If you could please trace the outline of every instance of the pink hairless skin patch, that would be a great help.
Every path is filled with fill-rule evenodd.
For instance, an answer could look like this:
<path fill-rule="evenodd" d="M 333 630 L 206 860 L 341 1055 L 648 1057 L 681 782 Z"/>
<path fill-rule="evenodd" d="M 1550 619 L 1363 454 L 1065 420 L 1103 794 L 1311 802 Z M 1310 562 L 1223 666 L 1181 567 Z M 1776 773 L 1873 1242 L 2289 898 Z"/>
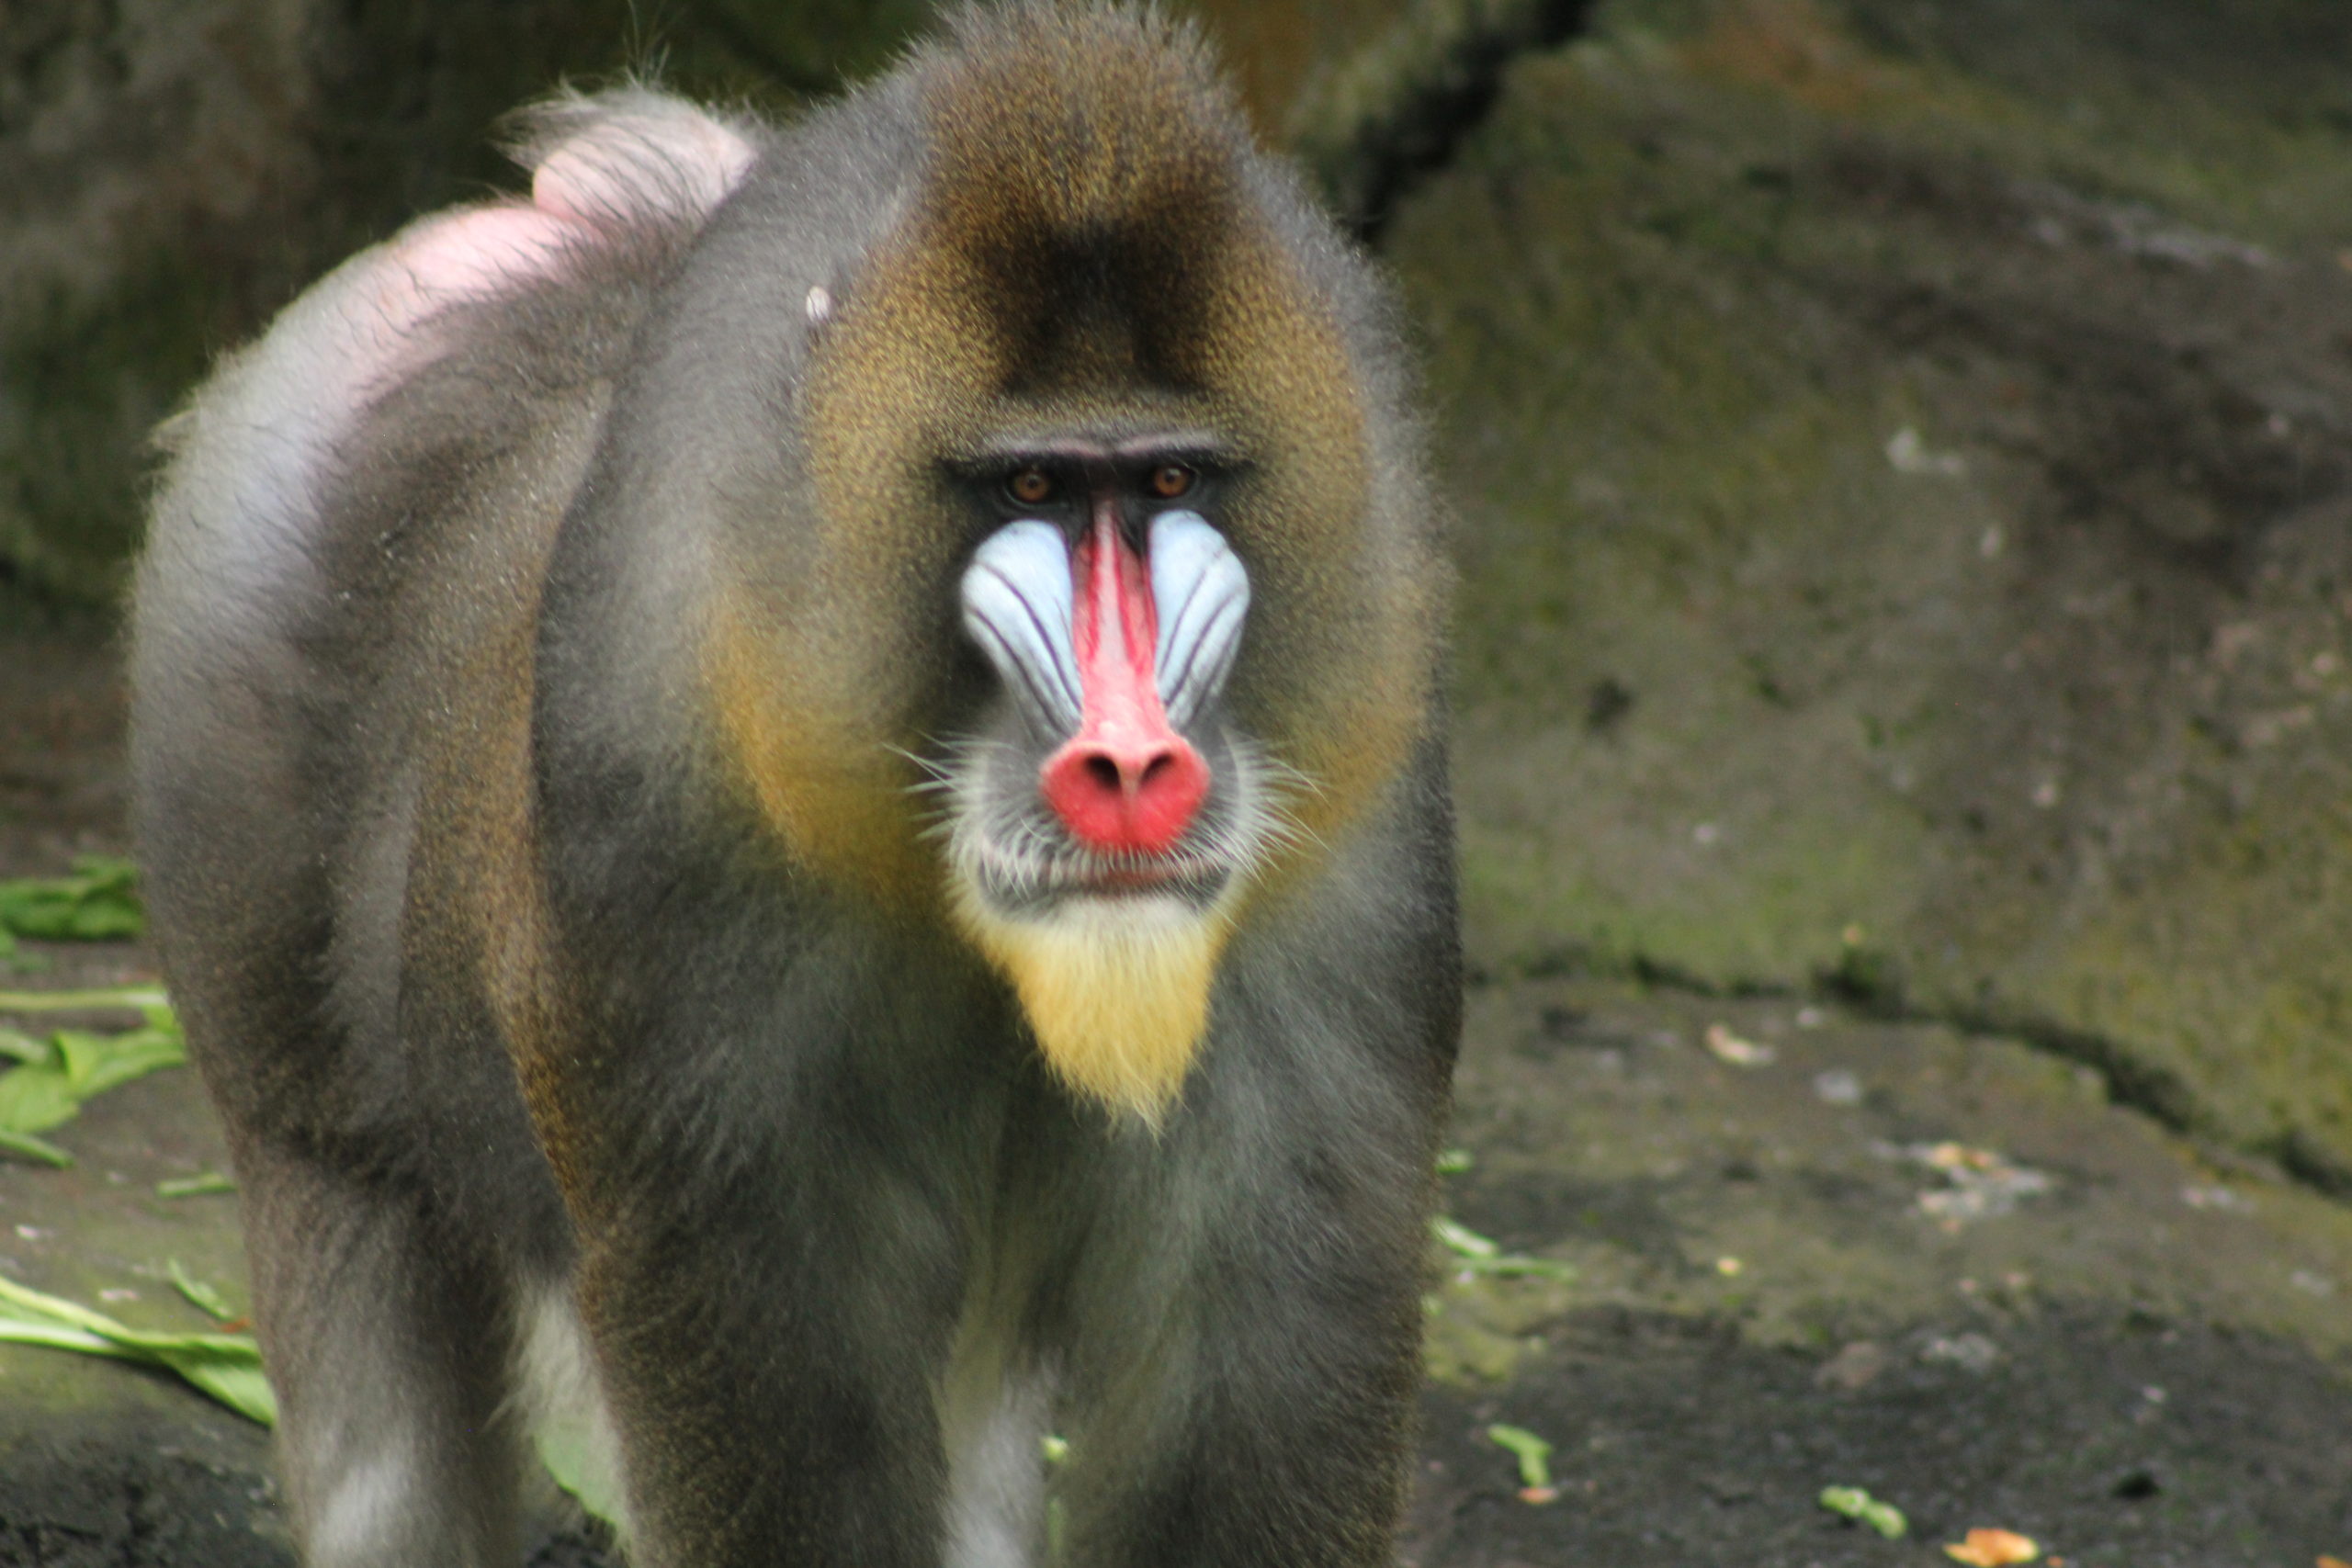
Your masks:
<path fill-rule="evenodd" d="M 1039 784 L 1046 801 L 1073 835 L 1098 852 L 1146 855 L 1165 853 L 1182 837 L 1209 793 L 1210 773 L 1197 750 L 1170 725 L 1158 688 L 1155 662 L 1157 612 L 1148 564 L 1121 536 L 1114 523 L 1101 519 L 1071 552 L 1075 595 L 1071 637 L 1081 685 L 1082 709 L 1078 731 L 1042 765 Z"/>

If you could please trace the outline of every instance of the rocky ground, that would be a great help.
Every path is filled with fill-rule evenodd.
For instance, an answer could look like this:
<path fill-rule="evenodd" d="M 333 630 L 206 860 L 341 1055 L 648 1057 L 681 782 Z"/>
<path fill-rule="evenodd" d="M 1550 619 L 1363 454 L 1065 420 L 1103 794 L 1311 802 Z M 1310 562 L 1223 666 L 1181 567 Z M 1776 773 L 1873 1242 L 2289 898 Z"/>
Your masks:
<path fill-rule="evenodd" d="M 2098 1072 L 2014 1041 L 1866 1016 L 1825 995 L 1727 995 L 1571 972 L 1483 979 L 1473 990 L 1455 1136 L 1470 1164 L 1447 1180 L 1453 1217 L 1507 1249 L 1570 1266 L 1571 1278 L 1493 1276 L 1437 1254 L 1420 1481 L 1403 1553 L 1418 1568 L 1566 1568 L 1572 1564 L 1930 1564 L 1973 1527 L 2018 1530 L 2077 1568 L 2301 1568 L 2352 1551 L 2352 1212 L 2258 1161 L 2188 1141 L 2113 1099 Z M 252 1568 L 288 1562 L 261 1430 L 163 1376 L 51 1350 L 0 1346 L 0 1566 Z M 233 1196 L 161 1199 L 154 1183 L 221 1167 L 220 1138 L 189 1072 L 173 1069 L 105 1094 L 53 1137 L 77 1157 L 71 1170 L 0 1163 L 0 1273 L 160 1329 L 203 1326 L 166 1281 L 171 1259 L 243 1302 Z M 0 631 L 0 876 L 57 872 L 74 852 L 122 847 L 119 694 L 105 636 L 89 626 Z M 27 946 L 47 967 L 14 983 L 42 987 L 149 976 L 137 945 Z M 1907 1512 L 1911 1534 L 1890 1541 L 1817 1506 L 1828 1485 L 1859 1486 Z M 1486 1434 L 1499 1421 L 1548 1439 L 1555 1499 L 1526 1502 L 1514 1461 Z M 541 1564 L 594 1562 L 594 1551 L 571 1535 L 547 1543 Z"/>

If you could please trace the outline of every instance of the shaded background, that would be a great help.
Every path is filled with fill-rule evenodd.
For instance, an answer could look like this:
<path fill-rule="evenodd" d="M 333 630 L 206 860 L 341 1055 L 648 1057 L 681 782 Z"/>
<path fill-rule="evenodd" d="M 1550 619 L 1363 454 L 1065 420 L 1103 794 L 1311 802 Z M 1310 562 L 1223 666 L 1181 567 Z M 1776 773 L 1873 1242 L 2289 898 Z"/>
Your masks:
<path fill-rule="evenodd" d="M 1458 1416 L 1522 1390 L 1566 1425 L 1611 1404 L 1654 1413 L 1626 1493 L 1624 1529 L 1431 1481 L 1415 1548 L 1447 1562 L 1668 1561 L 1661 1540 L 1766 1562 L 1895 1561 L 1851 1532 L 1821 1539 L 1803 1477 L 1900 1450 L 1918 1492 L 1947 1479 L 1961 1524 L 1975 1421 L 2015 1460 L 2020 1421 L 2041 1433 L 2030 1506 L 2184 1510 L 2118 1548 L 2137 1563 L 2296 1562 L 2352 1552 L 2352 6 L 2317 0 L 1199 0 L 1268 140 L 1294 151 L 1396 273 L 1421 344 L 1464 574 L 1457 643 L 1458 771 L 1475 996 L 1462 1127 L 1481 1162 L 1455 1186 L 1464 1215 L 1582 1270 L 1575 1291 L 1466 1297 L 1440 1336 L 1431 1476 L 1472 1467 Z M 54 871 L 74 848 L 121 846 L 118 709 L 106 615 L 136 536 L 144 435 L 208 363 L 335 260 L 421 210 L 500 187 L 494 118 L 564 77 L 594 85 L 630 67 L 776 114 L 882 66 L 930 9 L 917 1 L 11 0 L 0 13 L 0 871 Z M 2054 1174 L 2058 1194 L 1947 1233 L 1909 1210 L 1938 1178 L 1903 1151 L 1965 1134 Z M 2100 1445 L 2159 1429 L 2137 1391 L 2088 1415 L 2068 1381 L 2143 1352 L 2233 1393 L 2163 1454 Z M 1935 1357 L 1971 1313 L 2010 1313 L 2009 1374 Z M 1775 1471 L 1763 1436 L 1826 1423 L 1832 1452 Z M 1754 1073 L 1704 1051 L 1710 1024 L 1780 1053 Z M 1817 1382 L 1856 1343 L 1908 1371 Z M 1722 1435 L 1685 1408 L 1693 1379 L 1725 1392 Z M 1763 1247 L 1788 1262 L 1736 1277 L 1713 1265 Z M 1859 1102 L 1815 1093 L 1821 1072 L 1860 1074 Z M 1785 1543 L 1753 1519 L 1792 1496 Z M 2294 1432 L 2269 1454 L 2252 1411 Z"/>

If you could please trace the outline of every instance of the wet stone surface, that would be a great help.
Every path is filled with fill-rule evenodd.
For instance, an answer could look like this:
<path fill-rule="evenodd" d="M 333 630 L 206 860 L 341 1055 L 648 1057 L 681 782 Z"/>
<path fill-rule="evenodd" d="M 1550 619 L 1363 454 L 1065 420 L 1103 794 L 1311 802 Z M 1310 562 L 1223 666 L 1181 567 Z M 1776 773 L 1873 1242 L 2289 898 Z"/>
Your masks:
<path fill-rule="evenodd" d="M 2262 1337 L 2077 1308 L 2017 1320 L 1984 1338 L 1996 1350 L 1989 1366 L 1932 1356 L 1942 1337 L 1923 1326 L 1889 1337 L 1884 1369 L 1855 1390 L 1824 1380 L 1825 1361 L 1800 1350 L 1753 1346 L 1709 1321 L 1605 1309 L 1576 1314 L 1546 1328 L 1542 1353 L 1507 1385 L 1485 1395 L 1434 1392 L 1425 1404 L 1424 1474 L 1408 1559 L 1430 1568 L 1595 1563 L 1924 1564 L 1947 1561 L 1937 1547 L 1986 1526 L 2017 1529 L 2072 1563 L 2160 1568 L 2304 1563 L 2344 1540 L 2352 1503 L 2345 1383 L 2305 1350 Z M 1480 1434 L 1498 1419 L 1547 1433 L 1559 1500 L 1545 1506 L 1521 1503 L 1510 1464 Z M 1816 1506 L 1824 1484 L 1858 1485 L 1905 1510 L 1912 1536 L 1890 1542 Z"/>
<path fill-rule="evenodd" d="M 2307 1563 L 2352 1535 L 2351 1212 L 2250 1163 L 2199 1149 L 2109 1100 L 2096 1075 L 2014 1043 L 1860 1018 L 1797 998 L 1723 999 L 1593 980 L 1545 980 L 1485 987 L 1474 998 L 1456 1128 L 1473 1168 L 1448 1179 L 1453 1213 L 1506 1247 L 1575 1264 L 1572 1282 L 1453 1278 L 1436 1291 L 1421 1484 L 1407 1555 L 1421 1567 L 1597 1562 L 1929 1563 L 1973 1528 L 2014 1529 L 2075 1565 Z M 1556 1502 L 1522 1503 L 1513 1461 L 1483 1435 L 1495 1421 L 1532 1429 L 1550 1440 Z M 1907 1513 L 1911 1537 L 1890 1542 L 1817 1506 L 1827 1485 L 1860 1486 Z"/>

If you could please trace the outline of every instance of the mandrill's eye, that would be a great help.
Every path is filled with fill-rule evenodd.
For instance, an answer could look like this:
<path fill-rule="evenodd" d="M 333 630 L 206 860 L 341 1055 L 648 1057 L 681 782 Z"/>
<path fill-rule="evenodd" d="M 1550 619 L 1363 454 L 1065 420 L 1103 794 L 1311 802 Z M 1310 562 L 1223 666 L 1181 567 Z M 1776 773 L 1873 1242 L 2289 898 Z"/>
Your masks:
<path fill-rule="evenodd" d="M 1017 471 L 1005 483 L 1006 493 L 1014 501 L 1023 505 L 1037 505 L 1053 499 L 1057 488 L 1053 477 L 1038 468 L 1031 467 Z"/>
<path fill-rule="evenodd" d="M 1151 471 L 1148 483 L 1153 494 L 1161 499 L 1175 499 L 1187 493 L 1193 487 L 1194 472 L 1185 465 L 1170 463 L 1159 466 Z"/>

